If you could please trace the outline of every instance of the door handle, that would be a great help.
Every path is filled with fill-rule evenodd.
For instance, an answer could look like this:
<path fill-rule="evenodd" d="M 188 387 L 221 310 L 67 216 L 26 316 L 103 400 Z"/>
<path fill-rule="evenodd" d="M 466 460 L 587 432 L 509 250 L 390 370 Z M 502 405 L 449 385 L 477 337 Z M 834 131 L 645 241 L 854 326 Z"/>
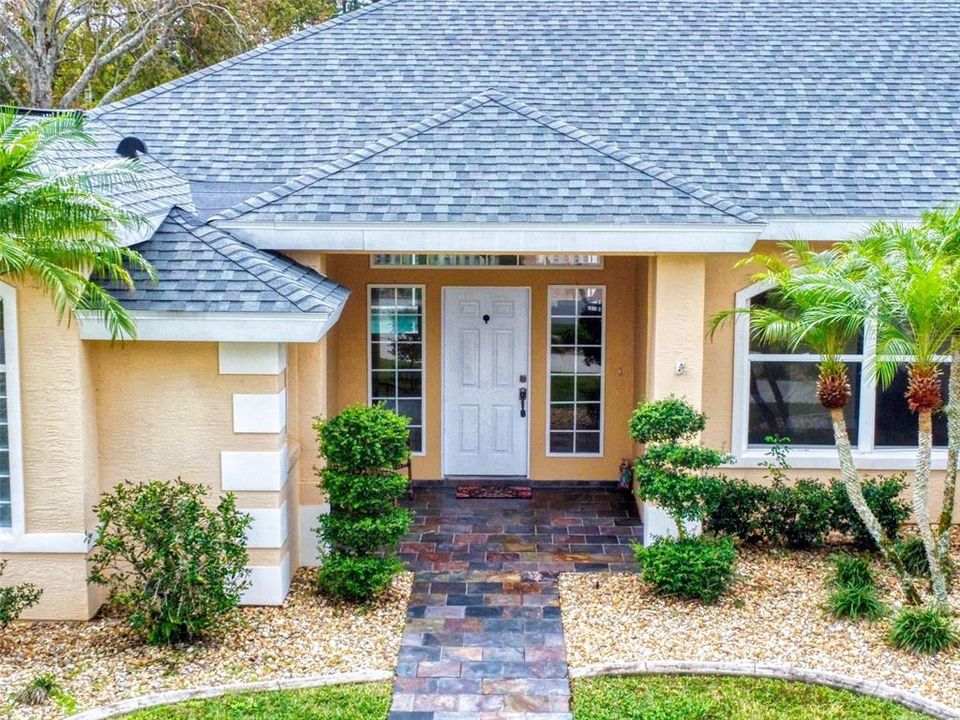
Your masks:
<path fill-rule="evenodd" d="M 526 411 L 525 404 L 527 397 L 527 388 L 522 386 L 519 390 L 520 408 L 520 414 L 521 418 L 526 418 Z"/>

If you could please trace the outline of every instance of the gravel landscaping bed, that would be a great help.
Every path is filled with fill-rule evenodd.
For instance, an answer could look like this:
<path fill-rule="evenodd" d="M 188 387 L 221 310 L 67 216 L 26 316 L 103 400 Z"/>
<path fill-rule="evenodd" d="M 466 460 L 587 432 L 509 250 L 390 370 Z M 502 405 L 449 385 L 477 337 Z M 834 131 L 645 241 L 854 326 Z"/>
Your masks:
<path fill-rule="evenodd" d="M 75 705 L 75 711 L 137 695 L 181 688 L 362 670 L 392 670 L 396 662 L 412 580 L 409 572 L 398 577 L 385 595 L 374 604 L 362 607 L 338 604 L 315 595 L 312 570 L 301 570 L 294 577 L 289 597 L 282 607 L 239 609 L 234 625 L 219 638 L 195 645 L 170 648 L 145 647 L 119 618 L 103 617 L 87 623 L 20 623 L 0 633 L 0 716 L 26 720 L 59 718 L 69 714 L 63 704 L 7 707 L 10 697 L 39 674 L 51 673 Z"/>
<path fill-rule="evenodd" d="M 824 609 L 830 552 L 797 552 L 742 549 L 738 563 L 739 580 L 731 592 L 715 606 L 655 596 L 637 574 L 564 574 L 560 580 L 561 609 L 570 667 L 580 667 L 592 664 L 663 660 L 691 660 L 724 662 L 761 661 L 832 671 L 882 682 L 954 706 L 960 706 L 960 651 L 955 650 L 930 659 L 891 649 L 885 642 L 889 622 L 857 623 L 834 620 Z M 882 575 L 884 600 L 894 599 L 892 578 Z M 954 607 L 960 605 L 960 589 L 953 590 Z"/>

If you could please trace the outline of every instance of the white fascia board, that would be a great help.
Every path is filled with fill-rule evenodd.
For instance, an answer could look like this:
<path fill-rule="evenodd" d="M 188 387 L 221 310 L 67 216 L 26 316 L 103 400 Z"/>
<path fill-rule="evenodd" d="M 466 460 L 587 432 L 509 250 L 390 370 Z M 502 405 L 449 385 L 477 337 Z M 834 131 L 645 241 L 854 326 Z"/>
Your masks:
<path fill-rule="evenodd" d="M 204 313 L 133 311 L 129 313 L 135 323 L 137 335 L 133 340 L 154 341 L 270 342 L 281 343 L 315 343 L 325 335 L 339 319 L 342 306 L 332 313 Z M 88 312 L 77 312 L 81 340 L 112 340 L 109 331 L 100 319 Z"/>
<path fill-rule="evenodd" d="M 767 224 L 758 238 L 761 241 L 786 241 L 798 239 L 813 242 L 834 242 L 852 239 L 861 234 L 877 221 L 883 219 L 909 226 L 917 224 L 917 218 L 894 218 L 875 216 L 782 216 L 778 217 L 764 217 Z"/>
<path fill-rule="evenodd" d="M 548 253 L 560 252 L 618 254 L 659 253 L 725 253 L 750 251 L 765 227 L 761 224 L 633 224 L 476 224 L 450 223 L 343 225 L 316 223 L 253 223 L 236 220 L 215 223 L 239 238 L 259 248 L 278 250 L 311 250 L 366 253 L 420 252 L 429 253 L 481 253 L 485 252 Z"/>

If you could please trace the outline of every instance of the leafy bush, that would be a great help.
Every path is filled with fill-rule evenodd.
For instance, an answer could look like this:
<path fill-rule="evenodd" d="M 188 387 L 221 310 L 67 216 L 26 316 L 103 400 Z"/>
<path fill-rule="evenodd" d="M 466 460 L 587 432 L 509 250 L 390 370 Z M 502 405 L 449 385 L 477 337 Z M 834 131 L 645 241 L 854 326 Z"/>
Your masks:
<path fill-rule="evenodd" d="M 872 571 L 868 562 L 862 558 L 844 554 L 834 557 L 832 574 L 828 582 L 832 589 L 827 602 L 829 609 L 835 617 L 855 620 L 864 619 L 875 620 L 883 616 L 887 610 L 879 598 Z"/>
<path fill-rule="evenodd" d="M 314 427 L 318 434 L 321 454 L 326 460 L 326 467 L 320 471 L 321 488 L 328 494 L 331 513 L 321 517 L 317 531 L 324 546 L 324 560 L 317 577 L 318 587 L 329 594 L 351 600 L 365 600 L 384 591 L 403 566 L 395 556 L 395 546 L 407 531 L 411 518 L 409 511 L 397 506 L 397 501 L 407 489 L 408 480 L 395 471 L 409 459 L 409 435 L 406 419 L 381 406 L 370 407 L 352 406 L 327 421 L 317 420 Z"/>
<path fill-rule="evenodd" d="M 221 497 L 214 508 L 206 505 L 207 488 L 178 479 L 172 482 L 123 483 L 102 497 L 95 509 L 99 524 L 94 534 L 96 549 L 91 558 L 90 582 L 108 587 L 113 601 L 126 612 L 129 624 L 152 644 L 168 644 L 195 639 L 213 628 L 238 605 L 241 594 L 247 586 L 247 554 L 245 536 L 251 521 L 250 516 L 237 510 L 233 493 Z"/>
<path fill-rule="evenodd" d="M 37 604 L 42 594 L 42 590 L 33 584 L 24 583 L 13 586 L 7 587 L 0 587 L 0 629 L 6 628 L 12 622 L 18 619 L 23 611 Z M 0 561 L 0 578 L 2 576 L 8 561 Z"/>
<path fill-rule="evenodd" d="M 643 579 L 653 585 L 657 593 L 692 599 L 698 599 L 708 604 L 715 603 L 733 582 L 736 553 L 732 540 L 724 537 L 716 538 L 702 536 L 676 539 L 670 538 L 660 538 L 647 548 L 637 544 L 633 546 L 636 559 L 642 570 Z"/>
<path fill-rule="evenodd" d="M 896 616 L 889 637 L 891 643 L 894 647 L 918 653 L 932 655 L 956 646 L 960 642 L 952 619 L 948 613 L 934 608 L 905 607 Z"/>
<path fill-rule="evenodd" d="M 706 418 L 685 401 L 671 397 L 660 401 L 642 403 L 634 412 L 630 421 L 630 434 L 637 442 L 646 443 L 644 454 L 638 459 L 635 468 L 638 495 L 641 499 L 656 502 L 675 520 L 680 537 L 686 536 L 684 522 L 704 519 L 709 514 L 709 500 L 715 493 L 713 487 L 717 481 L 705 471 L 727 461 L 727 455 L 719 451 L 697 445 L 690 442 L 693 436 L 705 427 Z"/>
<path fill-rule="evenodd" d="M 910 516 L 910 507 L 901 497 L 906 485 L 904 475 L 865 480 L 862 484 L 864 498 L 868 506 L 874 513 L 888 539 L 895 540 L 899 534 L 900 527 Z M 876 545 L 850 501 L 845 487 L 841 481 L 833 480 L 830 485 L 834 498 L 833 518 L 832 523 L 835 530 L 852 537 L 857 546 L 866 549 L 877 550 Z"/>
<path fill-rule="evenodd" d="M 792 487 L 777 479 L 768 492 L 768 507 L 763 519 L 764 535 L 772 542 L 791 548 L 807 548 L 822 545 L 830 529 L 833 515 L 833 496 L 829 488 L 814 480 L 800 479 Z"/>
<path fill-rule="evenodd" d="M 715 479 L 708 491 L 708 505 L 709 511 L 705 519 L 705 527 L 708 531 L 718 535 L 730 535 L 746 543 L 755 543 L 763 540 L 763 519 L 767 509 L 769 488 L 740 479 L 721 477 Z"/>
<path fill-rule="evenodd" d="M 894 547 L 894 551 L 899 557 L 907 572 L 914 577 L 930 577 L 929 564 L 925 547 L 922 540 L 919 536 L 913 536 L 897 543 Z M 944 571 L 948 581 L 952 580 L 956 571 L 955 566 L 948 556 L 944 563 Z"/>

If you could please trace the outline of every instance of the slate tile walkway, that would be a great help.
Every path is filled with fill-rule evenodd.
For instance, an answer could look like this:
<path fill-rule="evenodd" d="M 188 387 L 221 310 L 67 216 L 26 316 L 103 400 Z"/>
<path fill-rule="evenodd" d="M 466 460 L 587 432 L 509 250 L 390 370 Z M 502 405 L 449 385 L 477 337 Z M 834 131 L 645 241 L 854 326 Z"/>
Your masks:
<path fill-rule="evenodd" d="M 415 512 L 414 522 L 401 547 L 401 556 L 415 575 L 395 681 L 390 720 L 570 720 L 570 693 L 556 580 L 561 572 L 634 570 L 630 543 L 641 537 L 641 524 L 627 494 L 608 487 L 535 487 L 532 500 L 455 499 L 453 487 L 418 487 L 408 504 Z"/>

